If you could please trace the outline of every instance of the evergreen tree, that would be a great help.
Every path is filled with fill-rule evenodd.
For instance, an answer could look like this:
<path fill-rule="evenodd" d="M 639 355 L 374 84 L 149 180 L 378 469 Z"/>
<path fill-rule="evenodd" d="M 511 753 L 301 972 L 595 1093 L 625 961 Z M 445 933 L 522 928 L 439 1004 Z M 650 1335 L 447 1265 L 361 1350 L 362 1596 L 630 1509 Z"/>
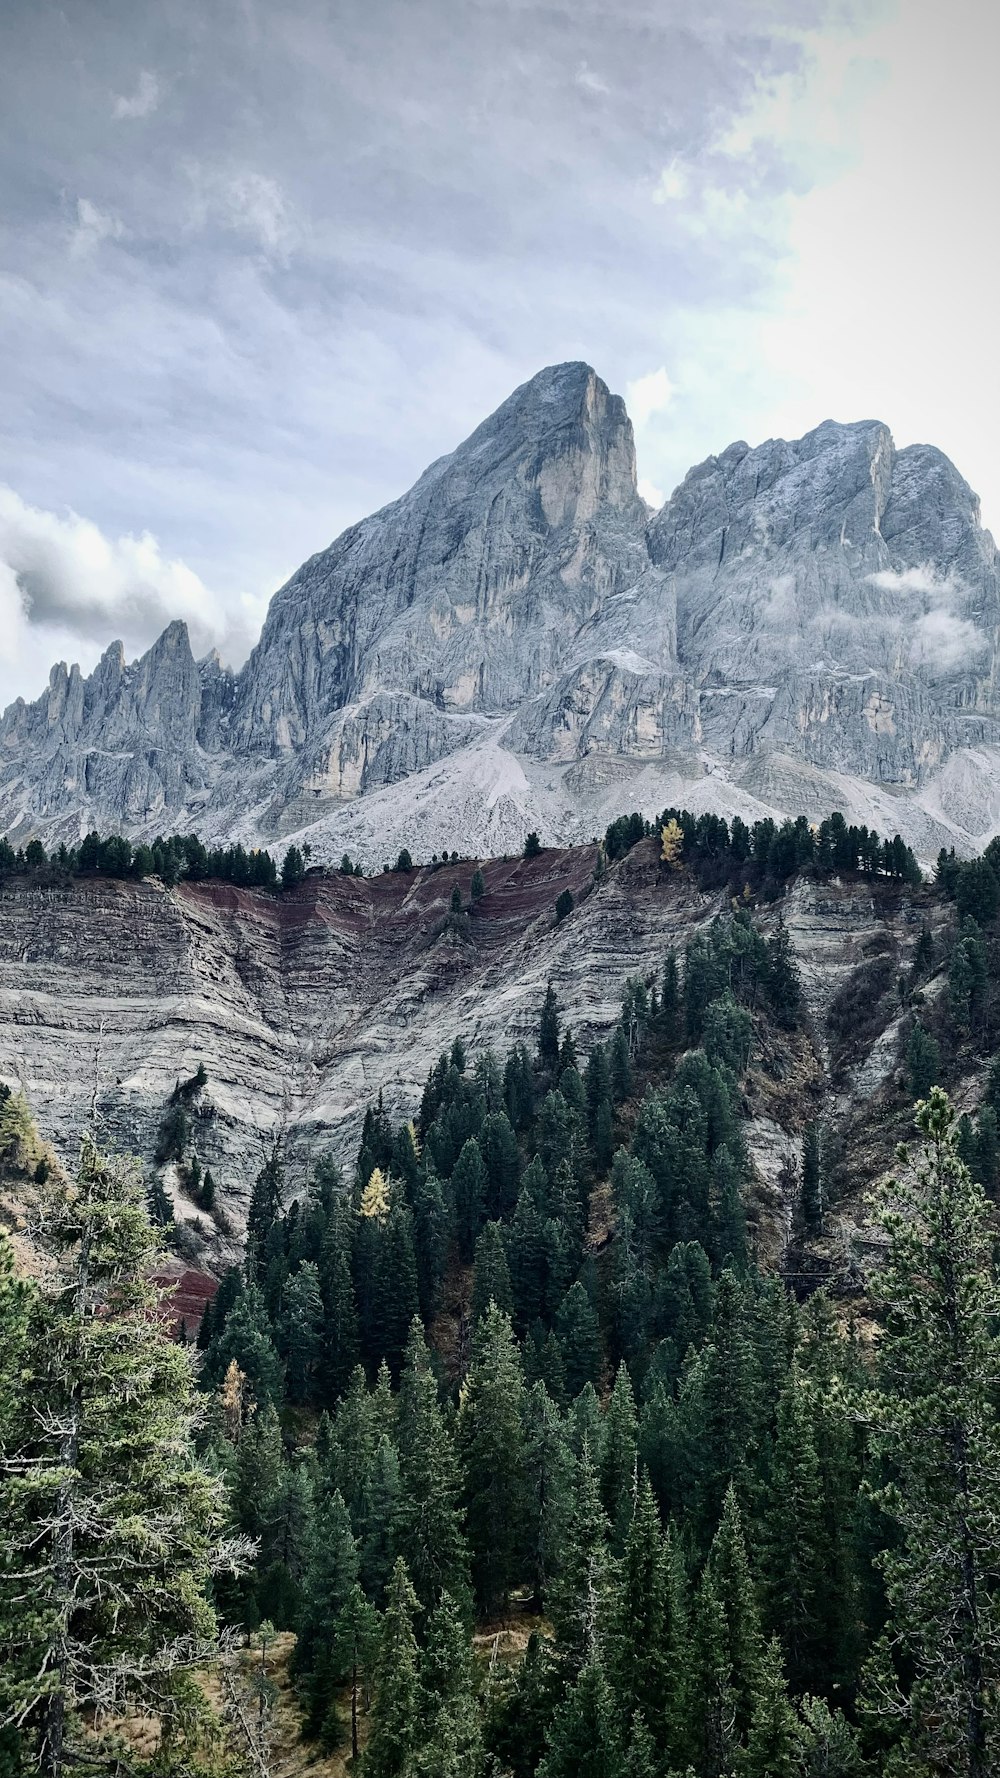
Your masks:
<path fill-rule="evenodd" d="M 770 1628 L 781 1640 L 793 1689 L 796 1693 L 830 1684 L 825 1650 L 820 1647 L 822 1593 L 829 1584 L 827 1565 L 829 1556 L 823 1520 L 820 1470 L 806 1398 L 806 1387 L 795 1369 L 778 1402 L 777 1423 L 764 1516 L 761 1569 L 764 1576 Z"/>
<path fill-rule="evenodd" d="M 345 1672 L 337 1648 L 339 1620 L 350 1600 L 359 1575 L 359 1555 L 347 1507 L 337 1491 L 320 1508 L 305 1579 L 303 1607 L 299 1619 L 291 1672 L 299 1683 L 303 1699 L 306 1733 L 313 1737 L 321 1734 L 330 1712 L 336 1688 Z"/>
<path fill-rule="evenodd" d="M 473 903 L 482 898 L 486 891 L 485 881 L 481 868 L 477 868 L 472 877 L 470 887 L 470 897 Z"/>
<path fill-rule="evenodd" d="M 488 1222 L 481 1231 L 476 1243 L 471 1310 L 472 1322 L 478 1325 L 492 1303 L 505 1314 L 510 1315 L 513 1309 L 513 1297 L 509 1270 L 501 1225 L 497 1222 Z"/>
<path fill-rule="evenodd" d="M 537 1769 L 537 1778 L 619 1778 L 622 1771 L 622 1753 L 615 1702 L 600 1661 L 590 1660 L 553 1717 L 546 1739 L 546 1753 Z"/>
<path fill-rule="evenodd" d="M 907 1044 L 906 1057 L 909 1095 L 913 1100 L 926 1098 L 932 1087 L 940 1080 L 941 1066 L 940 1046 L 935 1038 L 918 1023 L 914 1023 Z"/>
<path fill-rule="evenodd" d="M 891 1464 L 896 1478 L 878 1499 L 896 1534 L 881 1558 L 891 1616 L 889 1628 L 869 1674 L 869 1711 L 897 1718 L 903 1755 L 917 1766 L 984 1778 L 1000 1760 L 1000 1638 L 996 1605 L 1000 1575 L 1000 1434 L 995 1407 L 1000 1389 L 1000 1355 L 996 1332 L 1000 1309 L 985 1196 L 956 1156 L 955 1114 L 946 1094 L 936 1086 L 916 1110 L 923 1147 L 914 1164 L 879 1192 L 875 1219 L 890 1239 L 886 1261 L 870 1286 L 886 1318 L 879 1346 L 878 1386 L 862 1399 L 875 1454 Z"/>
<path fill-rule="evenodd" d="M 780 1647 L 776 1640 L 768 1644 L 763 1653 L 759 1678 L 745 1754 L 740 1763 L 740 1778 L 797 1778 L 801 1770 L 800 1760 L 802 1737 L 795 1715 L 789 1702 L 782 1668 Z"/>
<path fill-rule="evenodd" d="M 402 1493 L 399 1514 L 399 1546 L 421 1604 L 430 1608 L 446 1590 L 464 1609 L 469 1596 L 468 1556 L 462 1530 L 461 1477 L 453 1439 L 442 1413 L 422 1327 L 416 1320 L 411 1329 L 400 1389 L 398 1444 Z"/>
<path fill-rule="evenodd" d="M 471 1366 L 463 1388 L 458 1425 L 458 1442 L 465 1478 L 466 1520 L 476 1601 L 482 1615 L 488 1617 L 505 1610 L 518 1572 L 518 1561 L 522 1549 L 526 1505 L 524 1464 L 521 1440 L 524 1389 L 520 1358 L 508 1316 L 492 1302 L 476 1330 Z"/>
<path fill-rule="evenodd" d="M 472 1260 L 478 1233 L 482 1223 L 485 1208 L 487 1177 L 480 1146 L 476 1138 L 470 1136 L 463 1146 L 453 1169 L 451 1182 L 455 1205 L 456 1224 L 460 1253 L 465 1264 Z"/>
<path fill-rule="evenodd" d="M 801 980 L 790 937 L 783 919 L 779 914 L 777 929 L 767 945 L 767 994 L 778 1024 L 790 1029 L 797 1025 L 802 999 Z"/>
<path fill-rule="evenodd" d="M 627 1367 L 623 1362 L 619 1366 L 606 1413 L 600 1468 L 602 1501 L 612 1528 L 614 1550 L 620 1555 L 632 1516 L 637 1480 L 637 1444 L 638 1424 L 635 1399 Z"/>
<path fill-rule="evenodd" d="M 196 1402 L 189 1350 L 172 1341 L 151 1276 L 158 1255 L 138 1168 L 108 1157 L 86 1135 L 74 1178 L 52 1177 L 43 1195 L 40 1237 L 49 1261 L 36 1289 L 22 1300 L 7 1271 L 0 1300 L 12 1345 L 24 1338 L 22 1373 L 16 1402 L 7 1388 L 0 1400 L 7 1422 L 0 1494 L 4 1534 L 0 1560 L 0 1720 L 17 1720 L 23 1746 L 48 1778 L 58 1778 L 70 1764 L 99 1762 L 105 1731 L 84 1721 L 90 1711 L 154 1711 L 168 1732 L 181 1733 L 190 1695 L 179 1682 L 184 1667 L 212 1653 L 215 1621 L 204 1592 L 212 1567 L 227 1560 L 218 1540 L 223 1514 L 222 1483 L 193 1459 L 189 1443 Z"/>
<path fill-rule="evenodd" d="M 596 1384 L 599 1378 L 601 1365 L 601 1346 L 599 1322 L 585 1286 L 579 1279 L 565 1295 L 556 1316 L 555 1329 L 558 1336 L 565 1370 L 567 1389 L 571 1397 L 576 1396 L 587 1383 Z"/>
<path fill-rule="evenodd" d="M 558 1065 L 560 1046 L 560 1026 L 558 1002 L 554 987 L 550 981 L 547 988 L 539 1026 L 538 1055 L 541 1066 L 545 1069 L 555 1071 Z"/>
<path fill-rule="evenodd" d="M 419 1651 L 413 1625 L 420 1606 L 402 1557 L 394 1567 L 383 1614 L 376 1662 L 371 1734 L 365 1751 L 365 1778 L 413 1778 L 418 1739 L 419 1683 Z"/>
<path fill-rule="evenodd" d="M 283 890 L 294 888 L 302 879 L 305 873 L 305 865 L 302 853 L 297 846 L 291 845 L 286 852 L 281 869 L 281 886 Z"/>
<path fill-rule="evenodd" d="M 559 1647 L 569 1667 L 576 1671 L 600 1657 L 600 1627 L 604 1613 L 609 1567 L 609 1527 L 600 1498 L 598 1477 L 588 1449 L 585 1445 L 577 1467 L 570 1527 L 560 1572 L 550 1589 L 549 1608 L 556 1630 Z"/>
<path fill-rule="evenodd" d="M 537 1380 L 524 1399 L 522 1409 L 522 1441 L 524 1472 L 524 1549 L 532 1582 L 535 1609 L 540 1611 L 549 1588 L 559 1570 L 563 1556 L 573 1502 L 575 1464 L 559 1413 L 543 1380 Z"/>
<path fill-rule="evenodd" d="M 311 1399 L 318 1367 L 322 1353 L 324 1310 L 317 1265 L 307 1259 L 290 1279 L 283 1293 L 281 1315 L 281 1350 L 285 1363 L 286 1391 L 292 1403 L 301 1404 Z"/>
<path fill-rule="evenodd" d="M 669 951 L 664 966 L 660 999 L 659 1024 L 664 1039 L 672 1048 L 680 1042 L 682 1024 L 682 1007 L 676 955 L 674 951 Z"/>
<path fill-rule="evenodd" d="M 419 1750 L 414 1768 L 420 1778 L 475 1778 L 480 1759 L 481 1735 L 474 1685 L 472 1652 L 461 1615 L 446 1591 L 430 1616 L 419 1668 Z"/>

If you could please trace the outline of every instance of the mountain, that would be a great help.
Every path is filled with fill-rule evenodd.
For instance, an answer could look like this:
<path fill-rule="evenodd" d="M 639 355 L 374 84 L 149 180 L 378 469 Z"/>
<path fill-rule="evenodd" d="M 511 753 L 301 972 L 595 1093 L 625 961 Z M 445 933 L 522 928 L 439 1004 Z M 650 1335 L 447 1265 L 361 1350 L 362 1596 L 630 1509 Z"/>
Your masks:
<path fill-rule="evenodd" d="M 484 854 L 516 850 L 531 826 L 553 843 L 585 839 L 626 807 L 653 813 L 670 802 L 727 813 L 826 813 L 832 808 L 907 838 L 925 858 L 944 843 L 971 850 L 1000 827 L 1000 702 L 996 684 L 1000 605 L 1000 563 L 972 491 L 944 455 L 925 445 L 897 451 L 885 425 L 825 423 L 797 442 L 737 443 L 693 469 L 655 515 L 637 494 L 633 435 L 624 405 L 587 364 L 570 363 L 541 371 L 403 496 L 311 558 L 273 598 L 259 643 L 239 674 L 193 658 L 184 625 L 174 624 L 132 665 L 114 643 L 89 679 L 59 664 L 42 699 L 13 704 L 0 720 L 0 831 L 73 839 L 91 826 L 143 835 L 179 828 L 261 844 L 306 837 L 320 859 L 348 851 L 375 869 L 405 843 L 416 857 L 455 847 Z"/>

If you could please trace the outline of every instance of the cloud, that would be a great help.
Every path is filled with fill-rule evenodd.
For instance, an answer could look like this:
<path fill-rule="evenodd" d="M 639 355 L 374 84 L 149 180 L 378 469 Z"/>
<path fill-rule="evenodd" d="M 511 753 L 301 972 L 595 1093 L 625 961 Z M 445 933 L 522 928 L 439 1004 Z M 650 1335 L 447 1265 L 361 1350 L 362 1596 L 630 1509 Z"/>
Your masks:
<path fill-rule="evenodd" d="M 906 597 L 900 612 L 901 623 L 909 626 L 908 652 L 911 665 L 944 672 L 971 665 L 987 651 L 987 639 L 974 623 L 964 616 L 960 607 L 967 590 L 964 582 L 954 573 L 939 574 L 932 563 L 926 562 L 901 570 L 882 570 L 868 576 L 869 582 L 881 591 Z M 913 611 L 917 600 L 925 609 Z"/>
<path fill-rule="evenodd" d="M 149 116 L 157 109 L 160 99 L 160 88 L 156 75 L 148 70 L 144 69 L 140 72 L 137 87 L 132 95 L 116 95 L 114 101 L 112 115 L 115 120 L 139 120 Z"/>
<path fill-rule="evenodd" d="M 297 238 L 299 230 L 289 201 L 278 179 L 251 169 L 228 170 L 210 169 L 190 162 L 188 169 L 194 188 L 193 218 L 197 227 L 202 228 L 213 222 L 224 229 L 251 241 L 269 257 L 284 258 Z"/>
<path fill-rule="evenodd" d="M 944 609 L 924 613 L 916 622 L 910 646 L 910 659 L 915 666 L 924 666 L 936 672 L 943 672 L 970 665 L 987 651 L 987 640 L 970 621 Z"/>
<path fill-rule="evenodd" d="M 647 478 L 639 477 L 637 485 L 640 497 L 646 501 L 648 505 L 657 510 L 663 505 L 666 497 L 662 489 Z"/>
<path fill-rule="evenodd" d="M 187 620 L 196 655 L 216 646 L 229 657 L 242 656 L 259 623 L 264 602 L 247 600 L 229 611 L 188 564 L 164 555 L 156 538 L 148 533 L 109 538 L 92 522 L 72 512 L 62 516 L 26 504 L 11 487 L 0 484 L 0 621 L 6 642 L 0 670 L 0 706 L 19 692 L 28 694 L 62 653 L 90 668 L 113 636 L 122 638 L 129 653 L 142 652 L 173 618 Z"/>
<path fill-rule="evenodd" d="M 658 181 L 652 192 L 652 201 L 659 205 L 681 201 L 687 196 L 690 185 L 690 174 L 680 159 L 676 156 L 663 168 Z"/>
<path fill-rule="evenodd" d="M 661 367 L 628 383 L 626 391 L 626 405 L 635 426 L 640 429 L 647 426 L 652 417 L 666 409 L 673 398 L 675 391 L 665 367 Z"/>
<path fill-rule="evenodd" d="M 77 217 L 70 241 L 70 251 L 73 258 L 89 257 L 104 241 L 122 239 L 126 233 L 125 226 L 116 215 L 102 210 L 88 199 L 80 196 L 77 201 Z"/>
<path fill-rule="evenodd" d="M 576 85 L 586 92 L 596 95 L 607 95 L 610 91 L 608 84 L 588 66 L 586 62 L 581 62 L 576 72 L 575 81 Z"/>

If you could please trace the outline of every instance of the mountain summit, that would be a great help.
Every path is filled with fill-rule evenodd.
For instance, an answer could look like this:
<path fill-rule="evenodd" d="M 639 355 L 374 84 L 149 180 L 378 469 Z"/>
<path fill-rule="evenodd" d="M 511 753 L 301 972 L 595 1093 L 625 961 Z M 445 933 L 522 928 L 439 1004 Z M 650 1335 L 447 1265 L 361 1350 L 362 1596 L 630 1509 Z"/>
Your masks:
<path fill-rule="evenodd" d="M 826 422 L 797 442 L 737 443 L 695 467 L 653 517 L 637 492 L 633 435 L 624 404 L 585 363 L 551 366 L 522 386 L 455 451 L 432 464 L 410 491 L 315 554 L 273 598 L 259 643 L 239 675 L 192 656 L 185 626 L 176 623 L 134 664 L 113 644 L 89 679 L 56 666 L 46 694 L 29 706 L 19 699 L 0 720 L 0 831 L 75 836 L 90 826 L 139 834 L 180 827 L 260 844 L 294 833 L 311 839 L 317 857 L 349 850 L 375 866 L 404 844 L 419 855 L 459 844 L 467 852 L 512 850 L 531 826 L 553 840 L 587 836 L 626 806 L 654 811 L 673 801 L 726 813 L 844 812 L 905 835 L 925 856 L 942 843 L 969 846 L 1000 826 L 1000 704 L 996 686 L 1000 567 L 971 490 L 944 455 L 924 445 L 897 451 L 884 424 Z"/>

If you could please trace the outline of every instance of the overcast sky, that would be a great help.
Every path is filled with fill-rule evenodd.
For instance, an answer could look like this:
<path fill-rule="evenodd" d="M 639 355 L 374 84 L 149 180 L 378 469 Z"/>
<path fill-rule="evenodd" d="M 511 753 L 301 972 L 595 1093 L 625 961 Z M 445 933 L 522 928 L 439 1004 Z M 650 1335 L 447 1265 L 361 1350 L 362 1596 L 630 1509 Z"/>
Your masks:
<path fill-rule="evenodd" d="M 692 464 L 736 439 L 798 434 L 825 418 L 883 418 L 901 443 L 926 440 L 945 448 L 982 497 L 985 521 L 1000 528 L 1000 359 L 995 342 L 998 8 L 980 0 L 443 0 L 3 0 L 0 23 L 0 700 L 39 693 L 55 658 L 91 665 L 112 637 L 139 651 L 173 615 L 188 618 L 196 646 L 242 660 L 270 594 L 303 558 L 404 488 L 542 364 L 584 357 L 630 402 L 644 492 L 658 502 Z"/>

